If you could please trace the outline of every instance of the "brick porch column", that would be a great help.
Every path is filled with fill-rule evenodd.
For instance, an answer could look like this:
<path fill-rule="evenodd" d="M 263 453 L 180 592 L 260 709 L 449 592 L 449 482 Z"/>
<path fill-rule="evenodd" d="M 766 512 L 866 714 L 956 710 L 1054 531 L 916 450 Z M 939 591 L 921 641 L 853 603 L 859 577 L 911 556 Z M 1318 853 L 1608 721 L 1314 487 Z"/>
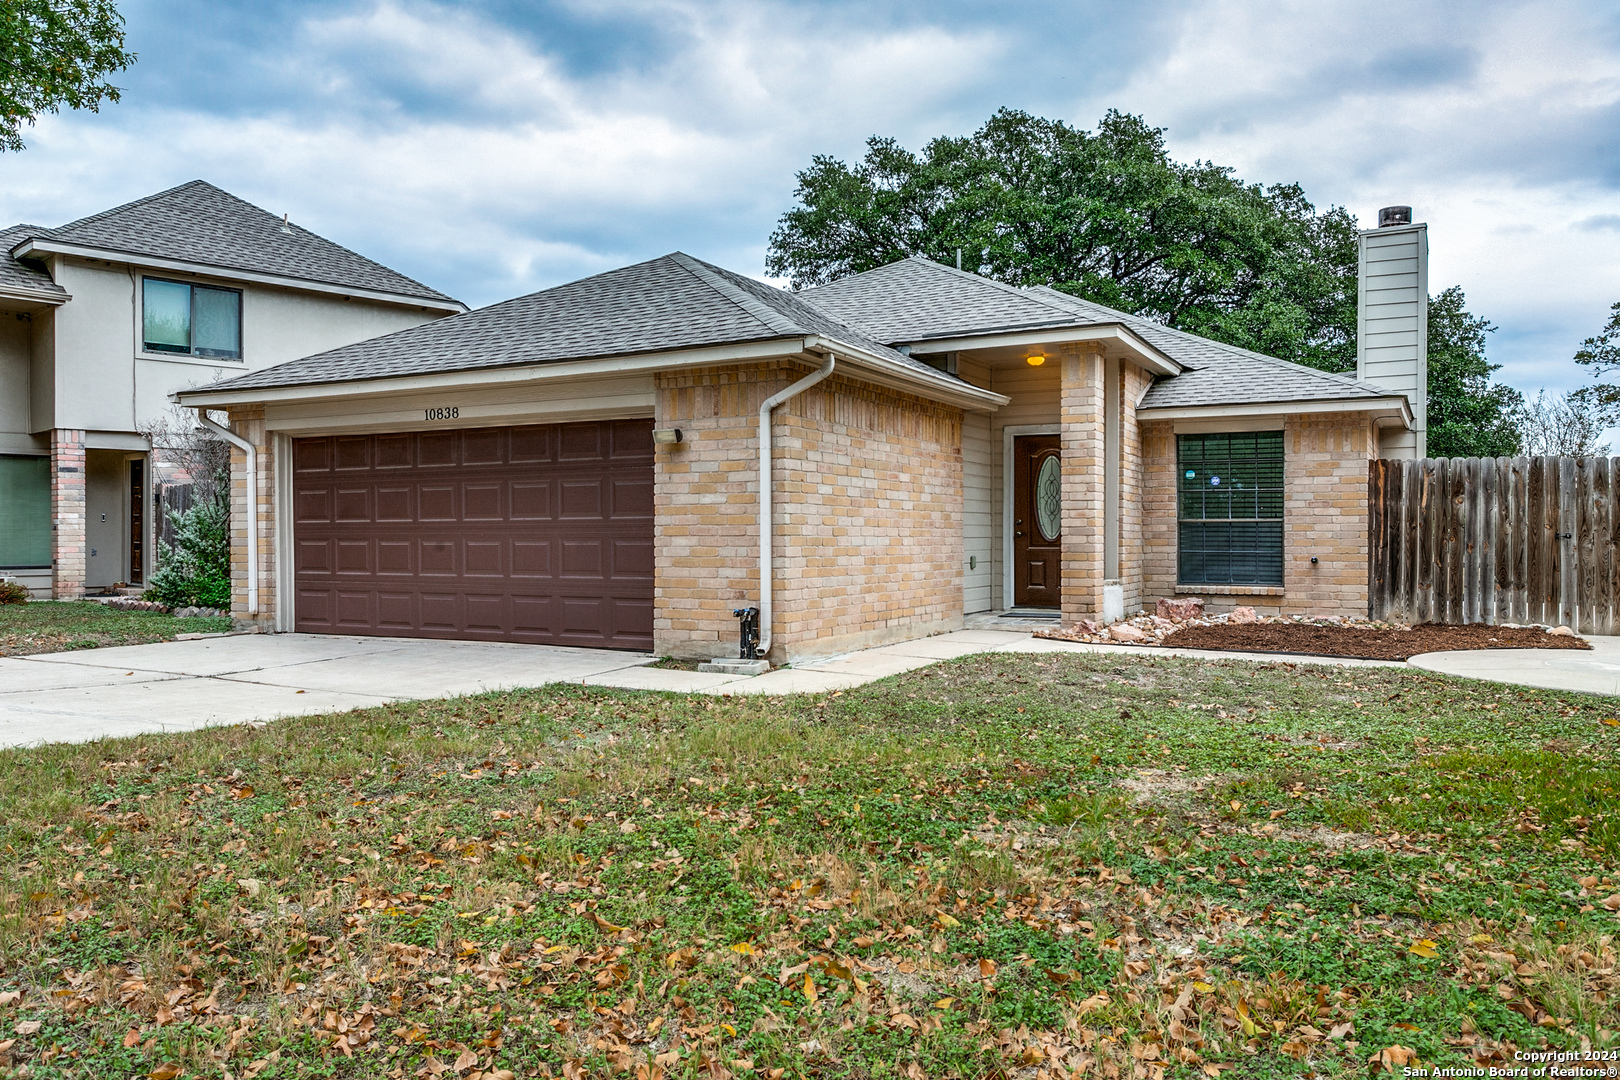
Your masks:
<path fill-rule="evenodd" d="M 85 430 L 53 429 L 51 438 L 52 597 L 58 599 L 76 599 L 84 596 L 87 568 L 87 527 Z"/>
<path fill-rule="evenodd" d="M 1104 364 L 1101 346 L 1084 343 L 1061 351 L 1061 397 L 1060 402 L 1063 506 L 1062 511 L 1062 610 L 1064 622 L 1099 618 L 1103 608 L 1105 514 L 1104 495 Z"/>
<path fill-rule="evenodd" d="M 231 451 L 231 536 L 232 617 L 240 623 L 268 631 L 274 628 L 276 605 L 276 561 L 273 487 L 274 479 L 274 442 L 265 427 L 263 406 L 255 405 L 231 409 L 229 413 L 230 426 L 236 433 L 255 445 L 258 471 L 256 476 L 248 476 L 246 454 L 233 447 Z M 248 613 L 248 546 L 251 542 L 258 551 L 258 610 L 256 614 Z M 259 535 L 250 538 L 248 527 L 248 499 L 257 502 Z"/>

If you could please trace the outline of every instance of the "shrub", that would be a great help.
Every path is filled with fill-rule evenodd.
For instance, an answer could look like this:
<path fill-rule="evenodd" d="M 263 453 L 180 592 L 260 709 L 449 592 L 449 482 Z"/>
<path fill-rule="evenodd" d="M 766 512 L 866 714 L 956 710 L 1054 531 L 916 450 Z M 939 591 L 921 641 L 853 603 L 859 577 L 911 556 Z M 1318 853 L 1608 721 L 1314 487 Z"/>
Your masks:
<path fill-rule="evenodd" d="M 183 511 L 170 511 L 168 515 L 174 534 L 173 542 L 163 546 L 158 569 L 153 575 L 146 595 L 172 607 L 199 606 L 229 609 L 231 600 L 230 555 L 230 516 L 228 491 L 221 485 Z"/>
<path fill-rule="evenodd" d="M 17 604 L 26 604 L 31 598 L 31 592 L 21 585 L 13 581 L 0 580 L 0 605 Z"/>

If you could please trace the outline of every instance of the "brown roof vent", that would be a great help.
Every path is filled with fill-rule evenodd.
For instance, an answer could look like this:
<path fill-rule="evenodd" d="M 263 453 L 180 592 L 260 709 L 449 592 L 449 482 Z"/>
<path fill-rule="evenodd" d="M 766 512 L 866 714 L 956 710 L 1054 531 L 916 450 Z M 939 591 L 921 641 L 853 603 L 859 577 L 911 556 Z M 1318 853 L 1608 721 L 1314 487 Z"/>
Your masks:
<path fill-rule="evenodd" d="M 1412 208 L 1408 206 L 1391 206 L 1380 209 L 1378 215 L 1378 227 L 1382 228 L 1411 225 L 1412 221 Z"/>

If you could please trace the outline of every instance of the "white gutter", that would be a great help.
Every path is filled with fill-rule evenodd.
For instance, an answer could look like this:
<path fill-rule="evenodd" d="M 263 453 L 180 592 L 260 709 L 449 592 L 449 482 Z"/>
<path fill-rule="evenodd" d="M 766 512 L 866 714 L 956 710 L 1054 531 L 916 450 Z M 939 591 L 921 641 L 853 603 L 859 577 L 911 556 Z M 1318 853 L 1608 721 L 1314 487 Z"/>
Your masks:
<path fill-rule="evenodd" d="M 247 567 L 248 580 L 247 593 L 248 615 L 258 614 L 258 545 L 259 531 L 258 524 L 257 455 L 256 448 L 252 443 L 208 417 L 206 411 L 200 407 L 196 409 L 199 420 L 204 427 L 245 452 L 247 477 L 246 485 L 248 522 Z"/>
<path fill-rule="evenodd" d="M 755 653 L 760 657 L 767 656 L 771 643 L 772 621 L 772 421 L 771 414 L 775 408 L 820 382 L 832 374 L 836 365 L 836 358 L 830 351 L 822 367 L 765 400 L 759 409 L 759 519 L 760 541 L 759 566 L 760 579 L 759 596 L 759 637 Z"/>

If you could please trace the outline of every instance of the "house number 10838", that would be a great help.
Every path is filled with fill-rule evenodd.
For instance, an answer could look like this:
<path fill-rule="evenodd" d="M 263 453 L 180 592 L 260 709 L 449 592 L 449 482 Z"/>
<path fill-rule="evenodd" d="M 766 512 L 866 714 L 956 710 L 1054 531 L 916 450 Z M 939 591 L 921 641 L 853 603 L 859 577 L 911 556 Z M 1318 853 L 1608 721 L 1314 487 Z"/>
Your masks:
<path fill-rule="evenodd" d="M 459 407 L 425 408 L 425 420 L 429 421 L 457 419 L 459 415 Z"/>

